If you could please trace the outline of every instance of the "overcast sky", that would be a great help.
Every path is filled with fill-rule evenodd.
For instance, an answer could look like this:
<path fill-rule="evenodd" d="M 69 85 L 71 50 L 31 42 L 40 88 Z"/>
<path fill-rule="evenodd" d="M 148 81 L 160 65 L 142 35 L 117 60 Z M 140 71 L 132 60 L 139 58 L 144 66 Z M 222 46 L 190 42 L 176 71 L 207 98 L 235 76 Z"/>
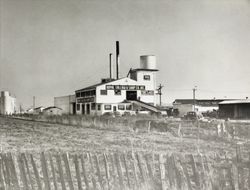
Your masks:
<path fill-rule="evenodd" d="M 53 97 L 71 94 L 76 90 L 99 82 L 101 78 L 108 76 L 109 53 L 115 53 L 115 41 L 120 41 L 121 69 L 121 75 L 125 76 L 130 68 L 137 68 L 139 64 L 139 55 L 152 54 L 157 56 L 158 77 L 157 84 L 163 84 L 163 102 L 170 102 L 178 98 L 192 98 L 192 87 L 197 86 L 197 98 L 244 98 L 250 94 L 250 0 L 244 0 L 0 0 L 0 25 L 1 29 L 0 40 L 1 49 L 0 80 L 0 90 L 9 90 L 26 107 L 32 106 L 32 97 L 36 95 L 37 105 L 53 105 Z"/>

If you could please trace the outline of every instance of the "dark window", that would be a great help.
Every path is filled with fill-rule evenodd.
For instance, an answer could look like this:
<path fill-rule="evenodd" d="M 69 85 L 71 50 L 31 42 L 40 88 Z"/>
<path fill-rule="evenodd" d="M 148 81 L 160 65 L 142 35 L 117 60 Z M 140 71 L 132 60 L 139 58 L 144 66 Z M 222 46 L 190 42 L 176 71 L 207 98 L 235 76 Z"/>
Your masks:
<path fill-rule="evenodd" d="M 118 105 L 118 110 L 124 110 L 125 108 L 125 106 L 123 105 Z"/>
<path fill-rule="evenodd" d="M 84 97 L 84 92 L 81 92 L 81 97 Z"/>
<path fill-rule="evenodd" d="M 91 110 L 95 110 L 96 108 L 96 104 L 95 103 L 91 103 Z"/>
<path fill-rule="evenodd" d="M 107 95 L 107 90 L 102 90 L 100 91 L 101 95 Z"/>
<path fill-rule="evenodd" d="M 111 110 L 111 105 L 105 105 L 104 108 L 106 110 Z"/>
<path fill-rule="evenodd" d="M 130 105 L 126 105 L 126 110 L 131 110 L 132 108 L 132 106 Z"/>
<path fill-rule="evenodd" d="M 77 104 L 77 109 L 79 112 L 80 108 L 80 104 Z"/>
<path fill-rule="evenodd" d="M 150 75 L 144 75 L 144 80 L 150 80 Z"/>
<path fill-rule="evenodd" d="M 80 92 L 77 92 L 76 95 L 76 97 L 80 97 Z"/>
<path fill-rule="evenodd" d="M 121 95 L 121 90 L 115 90 L 114 93 L 115 91 L 115 95 Z"/>
<path fill-rule="evenodd" d="M 98 104 L 97 108 L 100 112 L 101 108 L 101 106 L 102 105 Z"/>

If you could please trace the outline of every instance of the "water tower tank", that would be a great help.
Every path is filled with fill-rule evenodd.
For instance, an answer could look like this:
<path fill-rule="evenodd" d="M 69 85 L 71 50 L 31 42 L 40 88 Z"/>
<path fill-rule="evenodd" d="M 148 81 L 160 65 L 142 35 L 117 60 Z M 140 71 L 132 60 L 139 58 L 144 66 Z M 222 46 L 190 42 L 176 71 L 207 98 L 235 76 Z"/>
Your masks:
<path fill-rule="evenodd" d="M 156 57 L 153 55 L 142 55 L 144 56 L 140 56 L 140 68 L 143 69 L 156 69 Z"/>

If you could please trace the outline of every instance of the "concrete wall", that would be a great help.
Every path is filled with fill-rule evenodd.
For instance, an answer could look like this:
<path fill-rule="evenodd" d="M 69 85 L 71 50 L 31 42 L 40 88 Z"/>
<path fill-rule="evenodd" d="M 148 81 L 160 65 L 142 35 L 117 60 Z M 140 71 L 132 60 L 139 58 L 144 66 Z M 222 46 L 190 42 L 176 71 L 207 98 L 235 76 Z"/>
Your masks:
<path fill-rule="evenodd" d="M 16 109 L 16 98 L 15 98 L 11 96 L 10 96 L 9 92 L 5 91 L 2 91 L 4 92 L 1 92 L 0 103 L 0 114 L 11 114 L 15 113 Z"/>
<path fill-rule="evenodd" d="M 73 114 L 73 103 L 75 103 L 75 95 L 70 95 L 68 96 L 54 97 L 54 106 L 57 107 L 61 108 L 62 110 L 62 114 Z"/>

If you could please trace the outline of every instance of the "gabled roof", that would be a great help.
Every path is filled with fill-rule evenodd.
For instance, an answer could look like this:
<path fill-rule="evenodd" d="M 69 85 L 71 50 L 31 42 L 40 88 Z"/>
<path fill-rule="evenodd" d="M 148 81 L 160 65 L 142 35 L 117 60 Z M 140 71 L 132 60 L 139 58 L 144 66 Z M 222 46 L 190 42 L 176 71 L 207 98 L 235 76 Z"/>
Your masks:
<path fill-rule="evenodd" d="M 85 90 L 83 91 L 87 90 L 94 89 L 99 86 L 104 84 L 108 84 L 119 80 L 127 78 L 131 80 L 133 80 L 133 79 L 126 77 L 122 77 L 124 78 L 121 78 L 114 80 L 106 82 L 101 82 L 87 87 L 79 90 L 74 91 L 76 92 L 81 91 Z"/>
<path fill-rule="evenodd" d="M 55 106 L 52 106 L 45 108 L 44 111 L 55 108 L 58 109 L 63 110 L 60 108 Z"/>
<path fill-rule="evenodd" d="M 155 71 L 155 72 L 160 70 L 156 69 L 148 69 L 140 68 L 136 68 L 138 69 L 133 69 L 129 72 L 142 71 Z"/>

